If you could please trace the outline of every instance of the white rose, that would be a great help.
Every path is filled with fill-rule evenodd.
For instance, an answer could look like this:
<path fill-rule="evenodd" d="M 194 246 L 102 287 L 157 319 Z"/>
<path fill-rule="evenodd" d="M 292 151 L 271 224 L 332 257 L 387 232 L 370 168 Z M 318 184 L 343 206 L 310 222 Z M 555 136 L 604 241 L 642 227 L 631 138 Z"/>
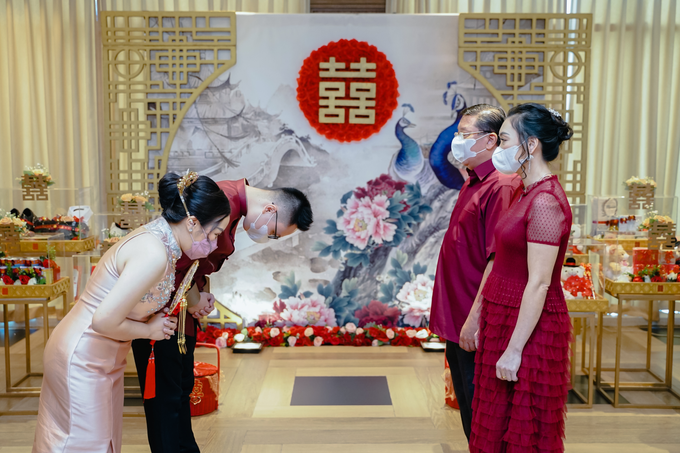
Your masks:
<path fill-rule="evenodd" d="M 394 338 L 395 336 L 395 334 L 393 330 L 391 329 L 389 329 L 386 331 L 386 335 L 390 340 Z"/>
<path fill-rule="evenodd" d="M 37 280 L 36 278 L 32 278 L 28 281 L 27 285 L 35 285 L 37 284 Z"/>
<path fill-rule="evenodd" d="M 375 347 L 379 346 L 379 341 L 377 339 L 373 339 L 375 340 L 372 340 L 372 346 Z"/>
<path fill-rule="evenodd" d="M 314 332 L 313 328 L 309 327 L 307 327 L 304 332 L 304 334 L 306 337 L 310 337 L 312 336 Z"/>
<path fill-rule="evenodd" d="M 257 333 L 262 333 L 262 331 L 261 327 L 257 326 L 259 327 L 256 327 L 254 331 Z"/>
<path fill-rule="evenodd" d="M 294 347 L 297 341 L 297 338 L 293 336 L 291 336 L 288 338 L 288 342 L 289 346 Z"/>
<path fill-rule="evenodd" d="M 245 339 L 245 335 L 243 333 L 239 333 L 234 336 L 234 340 L 237 342 L 243 342 Z"/>
<path fill-rule="evenodd" d="M 429 334 L 430 333 L 426 330 L 425 329 L 418 331 L 416 334 L 416 338 L 420 339 L 424 339 L 428 338 Z"/>
<path fill-rule="evenodd" d="M 356 334 L 359 335 L 363 334 L 364 333 L 364 329 L 363 328 L 360 328 L 356 329 Z"/>
<path fill-rule="evenodd" d="M 339 332 L 343 334 L 344 335 L 347 331 L 345 327 L 341 327 L 339 330 Z"/>
<path fill-rule="evenodd" d="M 275 337 L 279 336 L 280 332 L 281 331 L 277 328 L 275 327 L 270 330 L 270 337 L 274 338 Z"/>
<path fill-rule="evenodd" d="M 416 333 L 417 334 L 415 330 L 408 330 L 407 329 L 406 334 L 409 338 L 412 338 L 416 337 Z"/>
<path fill-rule="evenodd" d="M 314 346 L 317 347 L 318 347 L 322 345 L 324 340 L 323 339 L 322 337 L 316 337 L 314 340 Z"/>
<path fill-rule="evenodd" d="M 357 331 L 357 328 L 355 324 L 353 323 L 347 323 L 345 327 L 347 332 L 348 332 L 351 334 Z"/>

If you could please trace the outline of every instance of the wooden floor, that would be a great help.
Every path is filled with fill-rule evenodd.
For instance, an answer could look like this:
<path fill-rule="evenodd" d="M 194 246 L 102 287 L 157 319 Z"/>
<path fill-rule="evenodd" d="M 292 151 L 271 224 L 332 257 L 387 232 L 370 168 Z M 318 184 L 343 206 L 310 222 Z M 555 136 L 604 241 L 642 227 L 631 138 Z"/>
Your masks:
<path fill-rule="evenodd" d="M 374 348 L 328 347 L 308 348 L 268 348 L 258 355 L 237 355 L 228 350 L 222 350 L 221 404 L 217 412 L 193 419 L 194 431 L 202 453 L 338 452 L 357 451 L 401 453 L 438 452 L 442 453 L 465 452 L 467 447 L 458 412 L 445 406 L 442 381 L 443 353 L 426 353 L 418 348 L 386 347 Z M 567 422 L 566 451 L 574 453 L 614 452 L 619 453 L 641 453 L 680 452 L 680 410 L 635 410 L 615 409 L 608 405 L 598 404 L 592 409 L 570 409 Z M 386 376 L 393 404 L 388 406 L 289 406 L 295 376 Z M 30 453 L 35 426 L 35 416 L 2 416 L 0 420 L 0 453 Z M 148 452 L 144 419 L 139 417 L 141 408 L 127 407 L 124 422 L 123 452 Z M 624 342 L 626 362 L 644 361 L 645 333 L 636 328 L 627 328 Z M 37 407 L 37 398 L 0 398 L 0 410 L 29 410 Z M 23 371 L 25 343 L 21 341 L 12 346 L 12 370 Z M 42 331 L 32 334 L 33 365 L 39 371 L 42 348 Z M 653 339 L 653 368 L 661 369 L 665 345 L 661 340 Z M 613 363 L 613 330 L 606 328 L 603 348 L 607 363 Z M 197 360 L 215 362 L 215 350 L 202 349 L 197 352 Z M 629 399 L 665 399 L 652 394 L 633 394 L 623 393 Z M 675 375 L 680 377 L 680 361 L 676 359 Z M 0 376 L 4 380 L 4 361 Z M 676 381 L 676 388 L 680 389 L 680 381 Z"/>

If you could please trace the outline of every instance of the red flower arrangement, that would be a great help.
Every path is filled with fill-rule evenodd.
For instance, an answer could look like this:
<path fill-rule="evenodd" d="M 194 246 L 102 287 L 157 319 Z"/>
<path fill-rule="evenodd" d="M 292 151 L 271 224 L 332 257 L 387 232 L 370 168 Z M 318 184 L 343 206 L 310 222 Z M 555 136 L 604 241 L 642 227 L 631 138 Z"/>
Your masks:
<path fill-rule="evenodd" d="M 222 348 L 233 346 L 237 342 L 253 342 L 275 347 L 282 346 L 296 347 L 329 345 L 360 346 L 384 345 L 401 346 L 418 346 L 423 342 L 437 337 L 425 328 L 389 328 L 382 326 L 375 326 L 364 329 L 350 323 L 343 327 L 307 326 L 279 327 L 249 327 L 242 330 L 232 329 L 220 329 L 209 325 L 205 332 L 199 331 L 197 335 L 197 342 L 214 344 Z"/>
<path fill-rule="evenodd" d="M 307 119 L 317 132 L 329 139 L 333 139 L 342 142 L 349 142 L 363 140 L 380 131 L 392 115 L 397 106 L 398 90 L 398 82 L 392 65 L 384 53 L 380 52 L 376 47 L 363 41 L 341 39 L 330 43 L 315 50 L 304 61 L 298 77 L 297 99 L 301 109 Z M 322 78 L 326 82 L 349 82 L 354 81 L 375 83 L 375 115 L 374 124 L 350 124 L 347 116 L 345 123 L 319 123 L 319 85 L 321 81 L 319 64 L 323 62 L 329 62 L 333 56 L 338 63 L 344 63 L 346 68 L 341 71 L 351 71 L 350 64 L 360 62 L 360 58 L 365 58 L 367 63 L 376 63 L 375 78 L 348 78 L 344 77 L 332 78 Z M 345 90 L 349 95 L 349 84 Z"/>

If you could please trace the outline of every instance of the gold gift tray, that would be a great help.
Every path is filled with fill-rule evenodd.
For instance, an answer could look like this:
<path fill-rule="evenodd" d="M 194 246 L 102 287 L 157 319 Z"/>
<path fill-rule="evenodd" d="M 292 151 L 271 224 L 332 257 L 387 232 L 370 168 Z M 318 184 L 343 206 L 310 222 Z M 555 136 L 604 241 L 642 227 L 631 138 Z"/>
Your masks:
<path fill-rule="evenodd" d="M 599 239 L 595 238 L 596 241 L 601 242 L 608 245 L 621 245 L 625 251 L 631 251 L 635 248 L 639 247 L 648 248 L 648 238 L 628 238 L 625 236 L 620 236 L 613 238 L 601 238 Z"/>
<path fill-rule="evenodd" d="M 620 294 L 639 294 L 643 295 L 666 294 L 676 294 L 680 295 L 680 283 L 676 282 L 653 282 L 649 283 L 643 282 L 616 282 L 609 279 L 605 279 L 605 291 L 613 296 L 617 296 Z"/>
<path fill-rule="evenodd" d="M 609 307 L 609 300 L 602 298 L 596 299 L 570 299 L 566 300 L 569 313 L 570 312 L 606 312 Z"/>
<path fill-rule="evenodd" d="M 22 253 L 47 253 L 48 246 L 55 247 L 57 255 L 60 256 L 68 254 L 69 255 L 94 250 L 95 246 L 95 238 L 93 236 L 80 240 L 58 240 L 54 241 L 32 240 L 22 240 L 20 243 Z"/>
<path fill-rule="evenodd" d="M 66 292 L 67 294 L 71 282 L 69 277 L 64 277 L 54 283 L 47 285 L 6 285 L 0 286 L 0 299 L 34 298 L 52 298 L 58 295 Z"/>

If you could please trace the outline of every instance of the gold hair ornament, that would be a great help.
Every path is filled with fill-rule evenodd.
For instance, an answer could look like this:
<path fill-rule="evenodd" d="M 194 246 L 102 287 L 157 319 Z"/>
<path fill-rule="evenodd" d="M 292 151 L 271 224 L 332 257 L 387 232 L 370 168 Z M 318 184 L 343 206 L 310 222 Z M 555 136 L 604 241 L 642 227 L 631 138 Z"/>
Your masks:
<path fill-rule="evenodd" d="M 189 212 L 184 198 L 184 194 L 185 190 L 195 182 L 199 176 L 197 172 L 193 172 L 188 169 L 184 176 L 181 177 L 178 183 L 178 189 L 181 201 L 183 205 L 186 212 L 188 219 L 190 216 Z"/>

